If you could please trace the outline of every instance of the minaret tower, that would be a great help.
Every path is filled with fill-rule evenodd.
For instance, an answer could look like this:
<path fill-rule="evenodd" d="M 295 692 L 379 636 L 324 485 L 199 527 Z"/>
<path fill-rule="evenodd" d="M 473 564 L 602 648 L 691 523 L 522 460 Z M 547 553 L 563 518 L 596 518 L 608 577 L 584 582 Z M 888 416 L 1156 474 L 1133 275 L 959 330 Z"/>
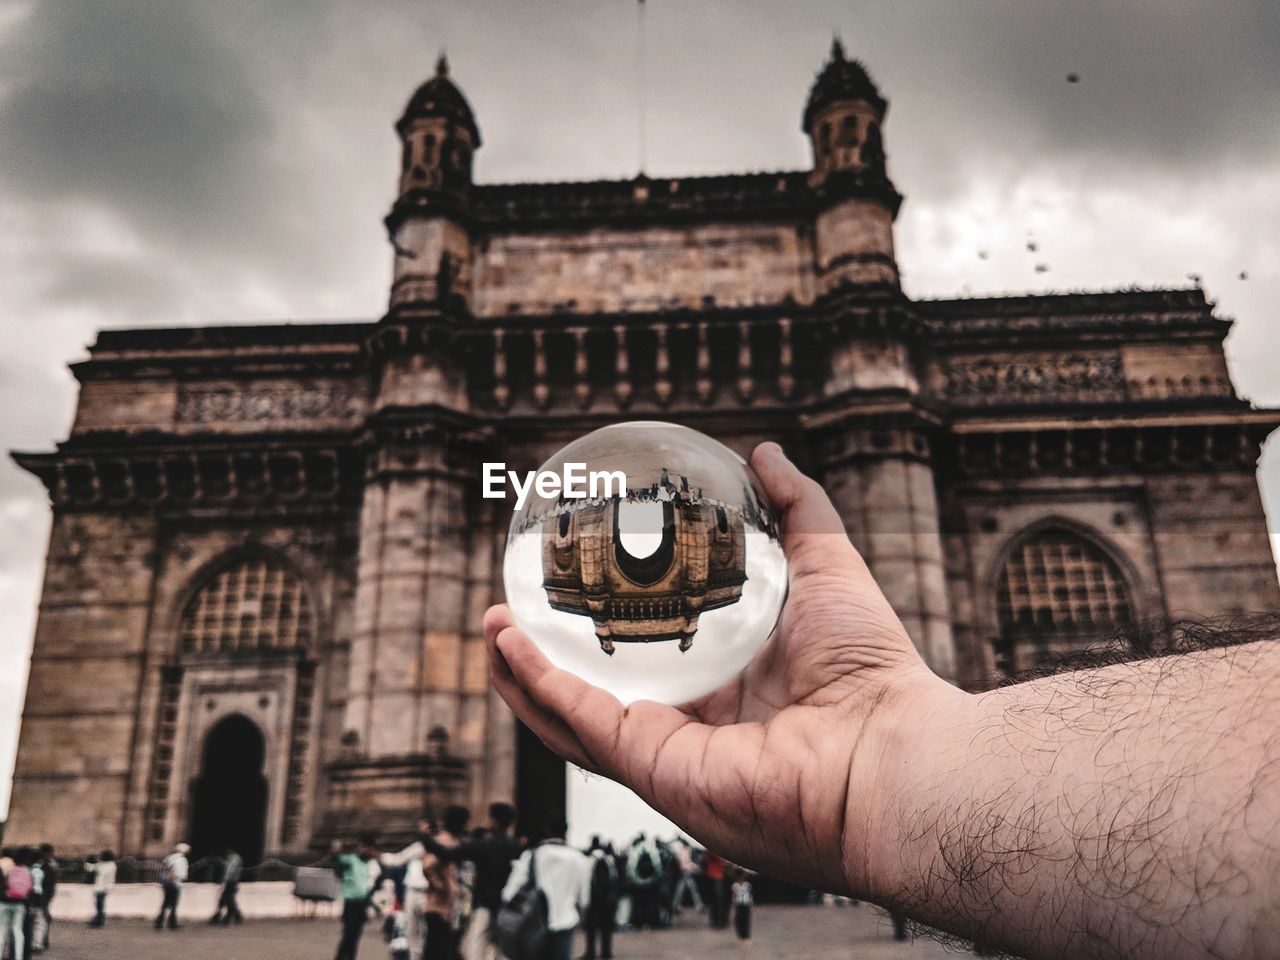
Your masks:
<path fill-rule="evenodd" d="M 815 224 L 815 241 L 820 295 L 847 284 L 898 287 L 898 271 L 894 252 L 893 225 L 902 199 L 887 176 L 882 128 L 888 105 L 861 63 L 848 59 L 839 39 L 834 40 L 829 60 L 813 84 L 804 112 L 802 127 L 811 140 L 814 162 L 809 184 L 821 201 Z"/>
<path fill-rule="evenodd" d="M 471 249 L 468 228 L 473 156 L 482 141 L 471 108 L 461 91 L 450 78 L 448 61 L 442 54 L 436 66 L 435 74 L 414 93 L 396 127 L 403 146 L 398 196 L 385 222 L 396 253 L 390 305 L 393 311 L 431 306 L 448 310 L 451 306 L 470 309 Z"/>
<path fill-rule="evenodd" d="M 366 459 L 343 737 L 345 756 L 330 769 L 330 833 L 341 835 L 358 824 L 392 838 L 409 838 L 422 814 L 458 802 L 474 806 L 510 795 L 485 777 L 487 688 L 483 682 L 485 653 L 476 610 L 491 600 L 489 537 L 465 523 L 484 508 L 478 503 L 482 432 L 471 413 L 459 332 L 472 322 L 470 208 L 472 156 L 481 139 L 471 110 L 441 57 L 434 75 L 415 92 L 396 127 L 403 144 L 399 194 L 385 222 L 396 253 L 389 309 L 367 339 L 373 399 L 361 439 Z"/>

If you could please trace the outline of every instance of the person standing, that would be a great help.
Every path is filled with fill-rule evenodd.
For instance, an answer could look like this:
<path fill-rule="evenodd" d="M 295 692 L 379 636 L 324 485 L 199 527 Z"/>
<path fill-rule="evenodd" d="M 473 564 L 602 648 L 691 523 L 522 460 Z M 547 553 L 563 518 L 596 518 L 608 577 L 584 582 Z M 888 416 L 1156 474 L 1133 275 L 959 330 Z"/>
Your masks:
<path fill-rule="evenodd" d="M 24 862 L 28 863 L 32 878 L 31 889 L 26 902 L 27 907 L 24 918 L 24 929 L 25 949 L 20 960 L 29 960 L 34 953 L 37 937 L 43 935 L 43 915 L 41 908 L 43 897 L 44 873 L 37 850 L 30 848 L 24 848 L 23 853 Z"/>
<path fill-rule="evenodd" d="M 335 841 L 331 849 L 331 858 L 334 871 L 340 879 L 343 902 L 343 908 L 341 920 L 342 932 L 334 960 L 356 960 L 360 941 L 367 920 L 369 900 L 373 891 L 374 877 L 370 862 L 377 857 L 373 836 L 363 835 L 358 839 L 355 852 L 343 852 L 340 841 Z"/>
<path fill-rule="evenodd" d="M 752 886 L 744 870 L 737 869 L 731 890 L 733 906 L 733 922 L 736 935 L 740 942 L 749 945 L 751 941 L 751 920 L 752 908 L 754 903 Z"/>
<path fill-rule="evenodd" d="M 628 852 L 626 881 L 632 898 L 631 925 L 633 929 L 640 929 L 646 926 L 657 930 L 661 924 L 662 864 L 661 854 L 656 845 L 642 831 L 634 840 Z"/>
<path fill-rule="evenodd" d="M 707 849 L 704 859 L 704 873 L 708 882 L 709 915 L 710 925 L 716 929 L 724 929 L 728 923 L 728 907 L 729 893 L 726 877 L 725 861 L 714 851 Z"/>
<path fill-rule="evenodd" d="M 161 930 L 167 924 L 170 930 L 175 930 L 179 927 L 177 912 L 182 886 L 189 874 L 189 866 L 188 855 L 191 849 L 187 843 L 178 843 L 173 850 L 162 862 L 159 881 L 162 891 L 162 901 L 160 910 L 154 922 L 154 929 Z"/>
<path fill-rule="evenodd" d="M 609 960 L 612 956 L 612 940 L 619 895 L 619 877 L 613 851 L 604 845 L 598 836 L 593 838 L 587 854 L 590 858 L 589 894 L 583 918 L 586 947 L 583 960 L 595 960 L 597 937 L 600 943 L 600 960 Z"/>
<path fill-rule="evenodd" d="M 423 837 L 395 853 L 386 853 L 381 856 L 380 862 L 384 868 L 404 867 L 402 910 L 410 960 L 422 960 L 426 936 L 425 914 L 428 884 L 423 867 L 423 859 L 426 852 L 424 841 L 433 831 L 431 823 L 424 820 L 417 825 Z"/>
<path fill-rule="evenodd" d="M 224 856 L 223 875 L 223 883 L 216 911 L 209 924 L 229 924 L 233 922 L 239 924 L 243 922 L 243 917 L 238 905 L 238 889 L 241 882 L 243 867 L 243 859 L 235 850 L 228 848 Z"/>
<path fill-rule="evenodd" d="M 547 904 L 547 928 L 550 935 L 540 960 L 572 960 L 573 934 L 590 900 L 590 860 L 581 852 L 567 845 L 564 840 L 567 825 L 561 820 L 548 825 L 545 840 L 522 854 L 513 866 L 502 892 L 502 902 L 510 901 L 528 882 L 532 865 L 538 889 L 544 894 Z"/>
<path fill-rule="evenodd" d="M 522 847 L 512 834 L 516 811 L 510 804 L 499 802 L 489 806 L 489 831 L 485 836 L 467 841 L 448 849 L 429 836 L 423 841 L 427 849 L 446 862 L 472 862 L 475 868 L 471 915 L 460 945 L 463 960 L 488 960 L 494 953 L 492 926 L 501 903 L 501 895 L 511 871 L 513 861 L 521 855 Z"/>
<path fill-rule="evenodd" d="M 29 858 L 24 853 L 5 850 L 0 861 L 8 865 L 3 874 L 3 889 L 0 893 L 0 954 L 8 947 L 12 951 L 8 954 L 17 960 L 23 958 L 26 944 L 24 931 L 28 899 L 31 895 L 33 880 L 29 865 Z"/>
<path fill-rule="evenodd" d="M 54 855 L 54 847 L 48 842 L 41 844 L 39 851 L 39 857 L 44 876 L 43 885 L 43 894 L 39 908 L 43 918 L 42 931 L 35 948 L 41 952 L 47 951 L 50 943 L 52 919 L 51 912 L 51 904 L 55 895 L 59 878 L 60 866 Z"/>
<path fill-rule="evenodd" d="M 442 829 L 432 838 L 433 842 L 422 857 L 422 868 L 428 884 L 428 889 L 424 913 L 426 941 L 423 953 L 424 960 L 457 960 L 456 922 L 460 888 L 458 882 L 456 864 L 432 851 L 443 847 L 446 852 L 457 847 L 471 817 L 467 808 L 454 805 L 446 809 L 442 819 Z"/>
<path fill-rule="evenodd" d="M 102 928 L 106 922 L 106 904 L 107 896 L 115 884 L 117 872 L 114 852 L 109 849 L 103 851 L 96 860 L 92 858 L 86 863 L 86 869 L 93 878 L 93 892 L 95 904 L 95 914 L 89 923 L 89 927 Z"/>

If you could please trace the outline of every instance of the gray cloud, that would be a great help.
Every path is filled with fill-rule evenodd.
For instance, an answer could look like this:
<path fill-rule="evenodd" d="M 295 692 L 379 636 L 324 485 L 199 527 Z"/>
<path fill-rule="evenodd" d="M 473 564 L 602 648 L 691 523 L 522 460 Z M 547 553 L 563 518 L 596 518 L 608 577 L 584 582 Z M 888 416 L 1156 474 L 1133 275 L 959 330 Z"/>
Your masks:
<path fill-rule="evenodd" d="M 398 154 L 392 122 L 444 46 L 485 136 L 476 171 L 486 181 L 632 176 L 636 169 L 636 0 L 224 0 L 0 0 L 0 335 L 0 437 L 4 446 L 47 447 L 67 433 L 75 386 L 65 369 L 102 326 L 378 316 L 384 304 L 390 264 L 380 219 L 392 199 Z M 851 52 L 864 59 L 892 105 L 886 135 L 893 175 L 908 198 L 898 229 L 904 272 L 912 294 L 1185 282 L 1195 272 L 1238 324 L 1228 344 L 1240 388 L 1258 401 L 1280 403 L 1280 346 L 1273 306 L 1280 298 L 1280 111 L 1280 5 L 1264 0 L 1203 4 L 1180 0 L 973 0 L 851 4 L 846 0 L 647 0 L 648 171 L 658 175 L 804 166 L 809 153 L 799 125 L 805 95 L 837 28 Z M 7 463 L 0 466 L 0 635 L 29 639 L 46 518 L 39 485 Z M 1023 248 L 1026 231 L 1035 230 L 1053 271 L 1036 276 Z M 10 687 L 20 682 L 23 651 L 8 644 L 0 669 Z M 0 717 L 0 771 L 13 724 Z M 1268 487 L 1274 515 L 1280 515 L 1280 477 Z M 1269 450 L 1268 470 L 1280 470 L 1280 454 Z"/>

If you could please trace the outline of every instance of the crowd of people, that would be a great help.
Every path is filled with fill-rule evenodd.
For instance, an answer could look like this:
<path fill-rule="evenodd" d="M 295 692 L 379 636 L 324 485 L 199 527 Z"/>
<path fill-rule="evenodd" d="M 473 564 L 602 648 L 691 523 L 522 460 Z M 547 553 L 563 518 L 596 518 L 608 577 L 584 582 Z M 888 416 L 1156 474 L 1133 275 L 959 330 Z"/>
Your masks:
<path fill-rule="evenodd" d="M 336 876 L 336 895 L 341 901 L 341 932 L 335 960 L 355 960 L 367 924 L 378 921 L 394 960 L 568 960 L 576 930 L 583 930 L 586 960 L 611 960 L 615 929 L 650 930 L 665 928 L 682 908 L 706 913 L 713 928 L 733 927 L 742 940 L 750 938 L 751 883 L 746 873 L 684 839 L 663 840 L 640 833 L 621 849 L 596 836 L 584 851 L 566 843 L 564 822 L 548 823 L 536 838 L 515 835 L 515 810 L 509 804 L 490 805 L 487 825 L 472 828 L 468 809 L 452 805 L 437 821 L 422 820 L 417 839 L 398 849 L 379 849 L 374 836 L 364 836 L 350 844 L 335 842 L 321 864 Z M 52 924 L 50 909 L 61 871 L 50 844 L 38 848 L 6 849 L 0 854 L 0 960 L 25 960 L 48 949 Z M 224 925 L 244 922 L 238 899 L 245 868 L 242 856 L 232 848 L 192 864 L 189 844 L 179 842 L 150 875 L 159 887 L 159 911 L 154 920 L 155 930 L 176 930 L 184 886 L 195 871 L 220 881 L 216 910 L 207 922 Z M 118 880 L 118 858 L 109 848 L 84 859 L 82 875 L 73 866 L 71 875 L 92 885 L 94 905 L 89 927 L 102 929 L 108 922 L 108 899 Z M 515 905 L 531 899 L 538 904 L 539 928 L 531 938 L 520 930 Z"/>
<path fill-rule="evenodd" d="M 622 850 L 596 836 L 585 851 L 568 845 L 563 822 L 547 824 L 537 840 L 513 834 L 515 811 L 505 803 L 491 805 L 487 826 L 471 829 L 468 810 L 450 806 L 438 822 L 422 821 L 418 839 L 396 851 L 378 851 L 374 836 L 362 836 L 349 848 L 335 843 L 328 861 L 341 881 L 342 929 L 335 960 L 355 960 L 366 924 L 379 916 L 392 960 L 569 960 L 576 930 L 583 929 L 586 960 L 611 960 L 615 929 L 654 930 L 669 926 L 674 914 L 685 908 L 707 912 L 711 926 L 723 929 L 732 924 L 740 941 L 750 941 L 753 888 L 746 872 L 680 838 L 667 843 L 640 833 Z"/>
<path fill-rule="evenodd" d="M 59 868 L 52 845 L 45 844 L 38 848 L 0 849 L 0 956 L 7 960 L 28 960 L 33 954 L 45 952 L 49 947 L 51 922 L 50 908 L 59 878 Z"/>

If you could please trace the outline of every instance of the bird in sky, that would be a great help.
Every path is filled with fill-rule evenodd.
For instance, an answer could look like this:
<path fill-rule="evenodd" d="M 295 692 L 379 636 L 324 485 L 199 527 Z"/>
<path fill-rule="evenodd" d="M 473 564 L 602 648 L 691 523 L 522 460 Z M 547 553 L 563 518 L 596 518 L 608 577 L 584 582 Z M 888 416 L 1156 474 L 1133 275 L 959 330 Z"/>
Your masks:
<path fill-rule="evenodd" d="M 979 250 L 978 255 L 979 259 L 983 260 L 987 260 L 989 257 L 989 252 L 986 250 Z"/>
<path fill-rule="evenodd" d="M 1036 252 L 1038 249 L 1038 243 L 1034 240 L 1027 240 L 1026 247 L 1027 251 L 1032 252 Z"/>
<path fill-rule="evenodd" d="M 1049 272 L 1049 265 L 1045 263 L 1037 263 L 1034 268 L 1035 272 L 1038 274 L 1046 273 Z"/>
<path fill-rule="evenodd" d="M 1080 82 L 1080 77 L 1078 73 L 1073 72 L 1068 74 L 1066 78 L 1068 83 L 1072 84 L 1076 84 Z"/>
<path fill-rule="evenodd" d="M 1248 272 L 1243 270 L 1239 274 L 1239 280 L 1248 280 Z"/>

